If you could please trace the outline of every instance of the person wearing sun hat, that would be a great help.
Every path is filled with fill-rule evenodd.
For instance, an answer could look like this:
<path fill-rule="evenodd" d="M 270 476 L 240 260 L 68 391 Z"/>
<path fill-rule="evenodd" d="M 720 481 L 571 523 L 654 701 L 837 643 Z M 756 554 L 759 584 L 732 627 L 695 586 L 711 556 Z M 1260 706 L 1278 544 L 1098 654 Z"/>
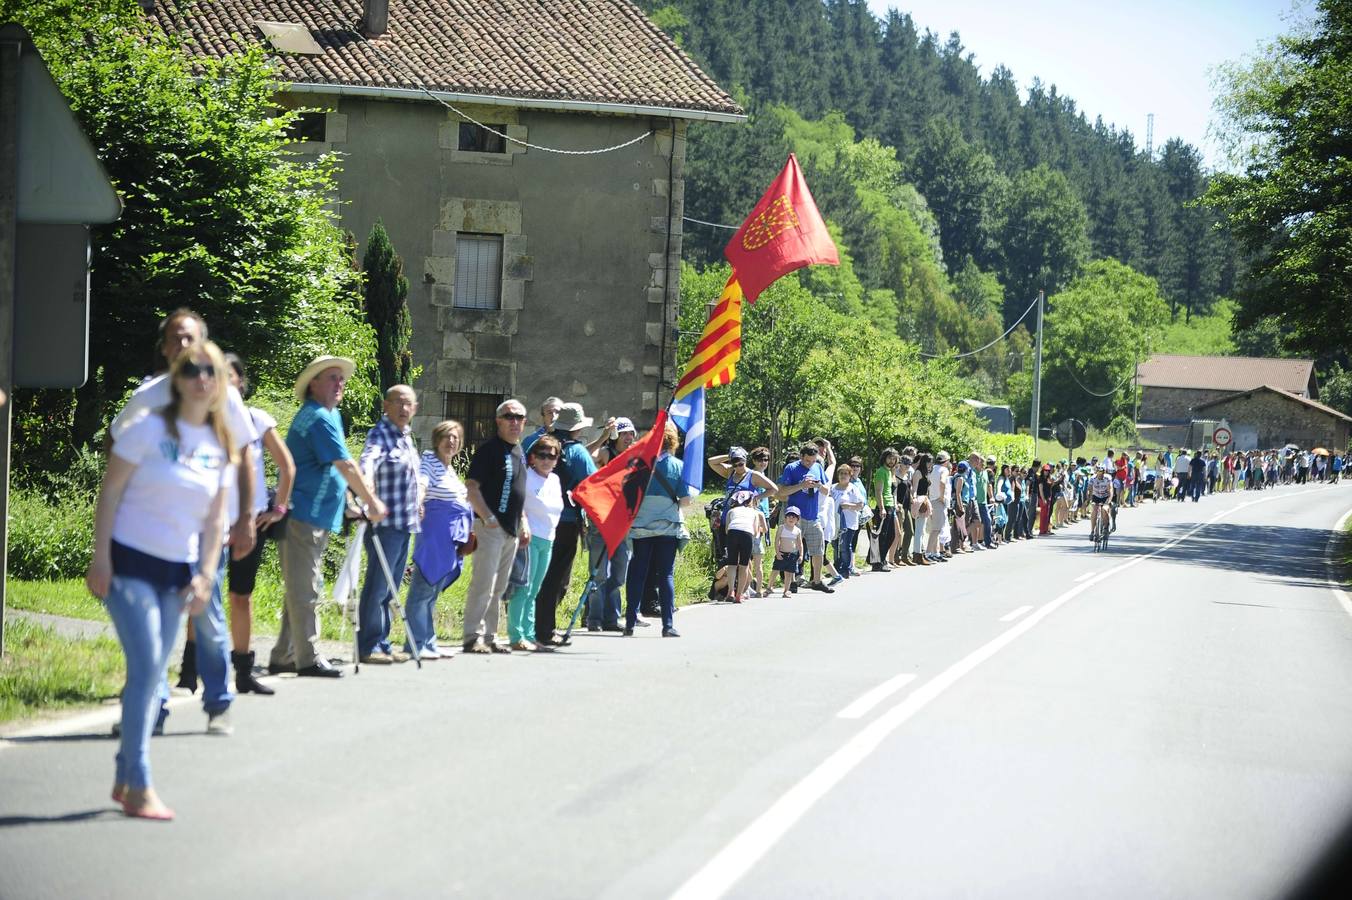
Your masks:
<path fill-rule="evenodd" d="M 307 365 L 295 381 L 295 397 L 302 405 L 287 431 L 286 442 L 295 462 L 296 472 L 288 518 L 277 524 L 279 557 L 285 588 L 285 600 L 278 637 L 270 658 L 270 672 L 294 672 L 302 676 L 337 678 L 342 675 L 319 653 L 316 611 L 322 589 L 322 558 L 331 534 L 341 527 L 345 505 L 345 491 L 348 487 L 366 504 L 368 518 L 375 524 L 386 518 L 387 509 L 365 481 L 347 448 L 338 406 L 356 366 L 351 359 L 322 355 Z"/>

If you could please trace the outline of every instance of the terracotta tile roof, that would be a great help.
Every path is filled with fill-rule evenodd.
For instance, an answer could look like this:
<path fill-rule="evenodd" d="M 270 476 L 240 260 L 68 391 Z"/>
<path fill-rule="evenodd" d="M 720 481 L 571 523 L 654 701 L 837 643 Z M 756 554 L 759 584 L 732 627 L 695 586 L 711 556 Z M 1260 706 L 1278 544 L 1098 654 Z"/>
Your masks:
<path fill-rule="evenodd" d="M 323 51 L 321 55 L 274 54 L 287 82 L 417 90 L 417 84 L 401 64 L 434 91 L 519 99 L 624 104 L 741 115 L 741 108 L 629 0 L 389 0 L 389 31 L 372 41 L 395 65 L 380 56 L 356 31 L 363 14 L 363 0 L 156 0 L 151 16 L 165 31 L 182 36 L 192 54 L 219 57 L 265 40 L 255 21 L 297 23 L 308 29 Z"/>
<path fill-rule="evenodd" d="M 1199 410 L 1216 405 L 1247 397 L 1264 390 L 1273 392 L 1281 396 L 1345 421 L 1352 422 L 1352 417 L 1319 402 L 1272 385 L 1262 385 L 1256 388 L 1240 393 L 1199 404 L 1195 408 Z"/>
<path fill-rule="evenodd" d="M 1155 355 L 1140 365 L 1138 383 L 1144 387 L 1167 387 L 1199 389 L 1245 391 L 1267 384 L 1274 385 L 1287 392 L 1304 396 L 1308 394 L 1313 372 L 1313 360 L 1267 358 Z"/>

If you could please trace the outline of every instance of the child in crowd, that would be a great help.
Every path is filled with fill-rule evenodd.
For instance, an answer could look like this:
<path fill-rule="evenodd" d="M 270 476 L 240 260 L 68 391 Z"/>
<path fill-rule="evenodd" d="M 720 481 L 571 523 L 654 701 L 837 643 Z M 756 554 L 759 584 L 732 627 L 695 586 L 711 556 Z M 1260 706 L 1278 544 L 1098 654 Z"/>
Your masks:
<path fill-rule="evenodd" d="M 775 558 L 773 569 L 775 582 L 783 579 L 783 597 L 787 598 L 796 575 L 804 552 L 804 542 L 799 524 L 801 512 L 796 506 L 789 506 L 785 511 L 775 539 Z"/>

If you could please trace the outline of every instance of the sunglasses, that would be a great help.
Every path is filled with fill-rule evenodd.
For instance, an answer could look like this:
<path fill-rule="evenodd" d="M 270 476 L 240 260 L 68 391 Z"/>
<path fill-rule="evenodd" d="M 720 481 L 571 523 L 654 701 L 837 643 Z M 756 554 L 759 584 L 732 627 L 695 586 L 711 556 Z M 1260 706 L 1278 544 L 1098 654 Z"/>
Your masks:
<path fill-rule="evenodd" d="M 198 377 L 203 374 L 214 379 L 216 372 L 214 365 L 209 363 L 200 365 L 190 360 L 181 365 L 179 376 L 190 379 Z"/>
<path fill-rule="evenodd" d="M 505 413 L 498 417 L 508 421 L 523 421 L 527 417 L 523 414 L 511 413 Z"/>
<path fill-rule="evenodd" d="M 542 459 L 554 460 L 559 458 L 559 454 L 554 452 L 539 452 L 532 454 L 535 458 Z"/>
<path fill-rule="evenodd" d="M 747 464 L 745 460 L 740 459 L 736 459 L 731 463 L 735 466 L 744 466 Z"/>

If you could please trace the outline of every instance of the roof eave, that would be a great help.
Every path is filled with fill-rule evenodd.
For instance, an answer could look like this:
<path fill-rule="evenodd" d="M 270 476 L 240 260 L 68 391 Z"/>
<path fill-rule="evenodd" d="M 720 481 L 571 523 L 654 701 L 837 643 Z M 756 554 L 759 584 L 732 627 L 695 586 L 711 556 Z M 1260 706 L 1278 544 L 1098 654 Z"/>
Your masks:
<path fill-rule="evenodd" d="M 412 101 L 440 100 L 450 103 L 472 104 L 617 115 L 648 116 L 729 123 L 746 122 L 748 115 L 721 111 L 636 104 L 515 97 L 415 89 L 305 82 L 288 82 L 283 84 L 282 90 L 293 93 L 305 93 Z"/>

